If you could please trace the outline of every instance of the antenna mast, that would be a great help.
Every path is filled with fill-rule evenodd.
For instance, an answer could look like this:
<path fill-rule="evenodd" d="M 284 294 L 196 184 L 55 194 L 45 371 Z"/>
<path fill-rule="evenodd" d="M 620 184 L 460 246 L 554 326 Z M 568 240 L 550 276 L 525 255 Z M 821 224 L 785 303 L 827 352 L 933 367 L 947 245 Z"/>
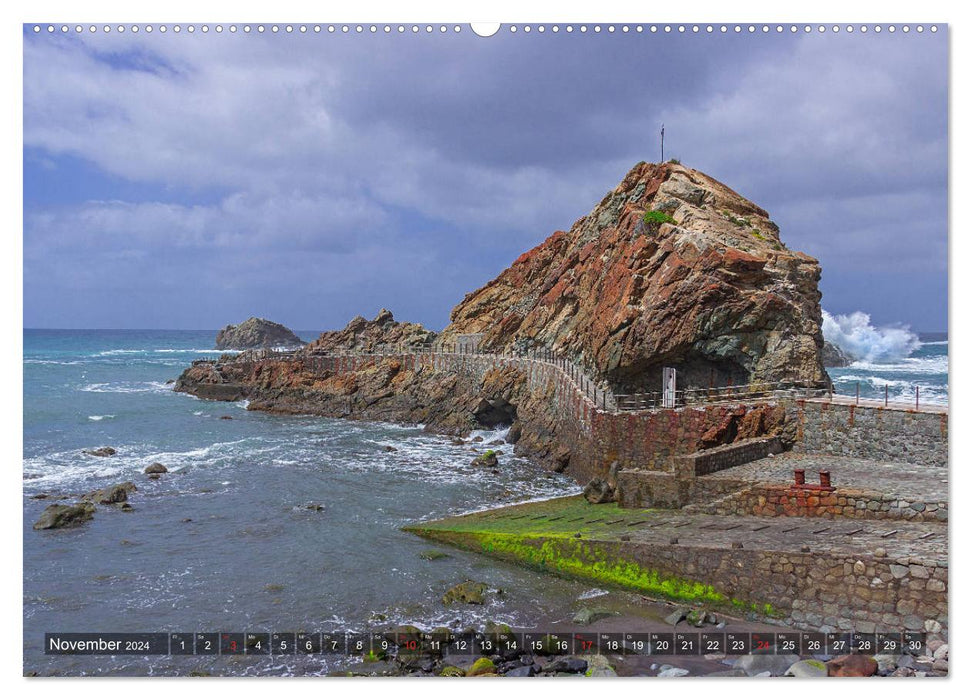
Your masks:
<path fill-rule="evenodd" d="M 660 161 L 662 164 L 664 161 L 664 125 L 662 122 L 660 133 L 661 160 Z"/>

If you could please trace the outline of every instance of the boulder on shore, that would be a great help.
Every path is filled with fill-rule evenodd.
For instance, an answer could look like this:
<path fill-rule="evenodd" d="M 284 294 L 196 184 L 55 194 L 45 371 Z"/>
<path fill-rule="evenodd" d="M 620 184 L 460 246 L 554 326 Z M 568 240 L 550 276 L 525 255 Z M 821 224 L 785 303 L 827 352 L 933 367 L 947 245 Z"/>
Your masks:
<path fill-rule="evenodd" d="M 874 658 L 863 654 L 850 654 L 828 661 L 826 664 L 828 676 L 833 677 L 867 677 L 876 675 L 878 668 L 878 663 Z"/>
<path fill-rule="evenodd" d="M 77 526 L 93 518 L 95 507 L 90 503 L 82 502 L 74 505 L 62 505 L 54 504 L 47 507 L 33 526 L 33 530 L 57 529 Z"/>
<path fill-rule="evenodd" d="M 289 329 L 282 325 L 262 318 L 252 317 L 238 325 L 228 325 L 217 333 L 216 340 L 216 348 L 221 350 L 234 349 L 238 350 L 281 347 L 290 348 L 302 347 L 306 344 Z"/>
<path fill-rule="evenodd" d="M 605 479 L 599 478 L 593 478 L 585 487 L 583 491 L 583 495 L 586 500 L 593 504 L 599 504 L 611 502 L 616 500 L 615 489 Z"/>

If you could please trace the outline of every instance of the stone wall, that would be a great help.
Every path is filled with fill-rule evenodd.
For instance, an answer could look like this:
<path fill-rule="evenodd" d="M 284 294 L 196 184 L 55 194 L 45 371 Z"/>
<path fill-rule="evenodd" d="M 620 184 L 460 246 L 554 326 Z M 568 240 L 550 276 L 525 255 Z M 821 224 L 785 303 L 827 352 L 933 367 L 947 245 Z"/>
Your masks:
<path fill-rule="evenodd" d="M 905 630 L 923 631 L 926 619 L 947 620 L 947 590 L 947 561 L 909 564 L 877 556 L 859 558 L 812 552 L 782 554 L 770 550 L 722 549 L 675 545 L 664 547 L 636 546 L 625 548 L 625 553 L 646 568 L 701 581 L 738 600 L 771 603 L 774 614 L 801 629 L 868 632 Z"/>
<path fill-rule="evenodd" d="M 722 515 L 792 516 L 875 520 L 948 521 L 948 506 L 946 502 L 929 502 L 903 499 L 899 497 L 857 489 L 839 488 L 829 491 L 814 489 L 803 489 L 781 485 L 759 485 L 752 486 L 710 502 L 688 505 L 686 511 Z"/>
<path fill-rule="evenodd" d="M 784 401 L 788 417 L 797 427 L 796 439 L 793 449 L 800 452 L 855 456 L 878 460 L 944 466 L 948 464 L 948 415 L 944 413 L 920 413 L 915 411 L 798 400 Z"/>
<path fill-rule="evenodd" d="M 675 458 L 675 471 L 690 476 L 702 476 L 767 457 L 774 454 L 780 454 L 783 450 L 782 440 L 776 436 L 769 438 L 755 438 L 744 440 Z"/>

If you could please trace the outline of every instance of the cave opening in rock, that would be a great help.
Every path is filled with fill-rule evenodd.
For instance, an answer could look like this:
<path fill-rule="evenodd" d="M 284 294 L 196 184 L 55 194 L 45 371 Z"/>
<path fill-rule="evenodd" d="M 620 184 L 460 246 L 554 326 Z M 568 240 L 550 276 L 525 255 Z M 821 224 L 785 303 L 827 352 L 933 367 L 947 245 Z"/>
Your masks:
<path fill-rule="evenodd" d="M 482 398 L 473 413 L 476 422 L 483 427 L 490 429 L 502 426 L 507 427 L 511 426 L 517 419 L 517 409 L 515 405 L 502 398 Z"/>
<path fill-rule="evenodd" d="M 618 393 L 659 392 L 663 390 L 662 377 L 664 367 L 674 367 L 677 372 L 677 387 L 679 391 L 689 389 L 704 389 L 747 384 L 750 377 L 749 371 L 742 365 L 732 360 L 724 359 L 714 359 L 700 355 L 690 355 L 680 357 L 670 358 L 635 367 L 623 368 L 610 379 Z"/>

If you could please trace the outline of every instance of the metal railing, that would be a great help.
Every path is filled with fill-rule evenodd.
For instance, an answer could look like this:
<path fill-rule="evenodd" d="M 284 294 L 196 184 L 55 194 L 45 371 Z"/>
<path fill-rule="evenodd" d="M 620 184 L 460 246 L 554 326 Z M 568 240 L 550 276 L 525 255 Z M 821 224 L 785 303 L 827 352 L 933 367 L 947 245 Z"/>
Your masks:
<path fill-rule="evenodd" d="M 672 392 L 655 391 L 624 394 L 615 394 L 605 383 L 594 380 L 576 363 L 555 351 L 544 348 L 533 348 L 514 351 L 499 351 L 483 349 L 464 342 L 414 344 L 386 344 L 373 346 L 366 351 L 358 350 L 319 352 L 303 350 L 283 350 L 263 349 L 246 351 L 231 358 L 206 358 L 192 363 L 243 360 L 277 360 L 322 357 L 381 357 L 430 354 L 451 357 L 478 357 L 540 364 L 550 366 L 597 410 L 625 412 L 661 410 L 703 404 L 731 403 L 761 399 L 797 398 L 806 399 L 825 399 L 840 403 L 867 406 L 881 405 L 890 408 L 922 408 L 918 387 L 914 403 L 890 401 L 888 395 L 882 400 L 862 399 L 857 388 L 856 396 L 835 394 L 829 386 L 819 382 L 757 382 L 724 386 L 690 387 Z M 930 404 L 925 400 L 923 404 L 927 410 L 947 410 L 946 404 Z"/>

